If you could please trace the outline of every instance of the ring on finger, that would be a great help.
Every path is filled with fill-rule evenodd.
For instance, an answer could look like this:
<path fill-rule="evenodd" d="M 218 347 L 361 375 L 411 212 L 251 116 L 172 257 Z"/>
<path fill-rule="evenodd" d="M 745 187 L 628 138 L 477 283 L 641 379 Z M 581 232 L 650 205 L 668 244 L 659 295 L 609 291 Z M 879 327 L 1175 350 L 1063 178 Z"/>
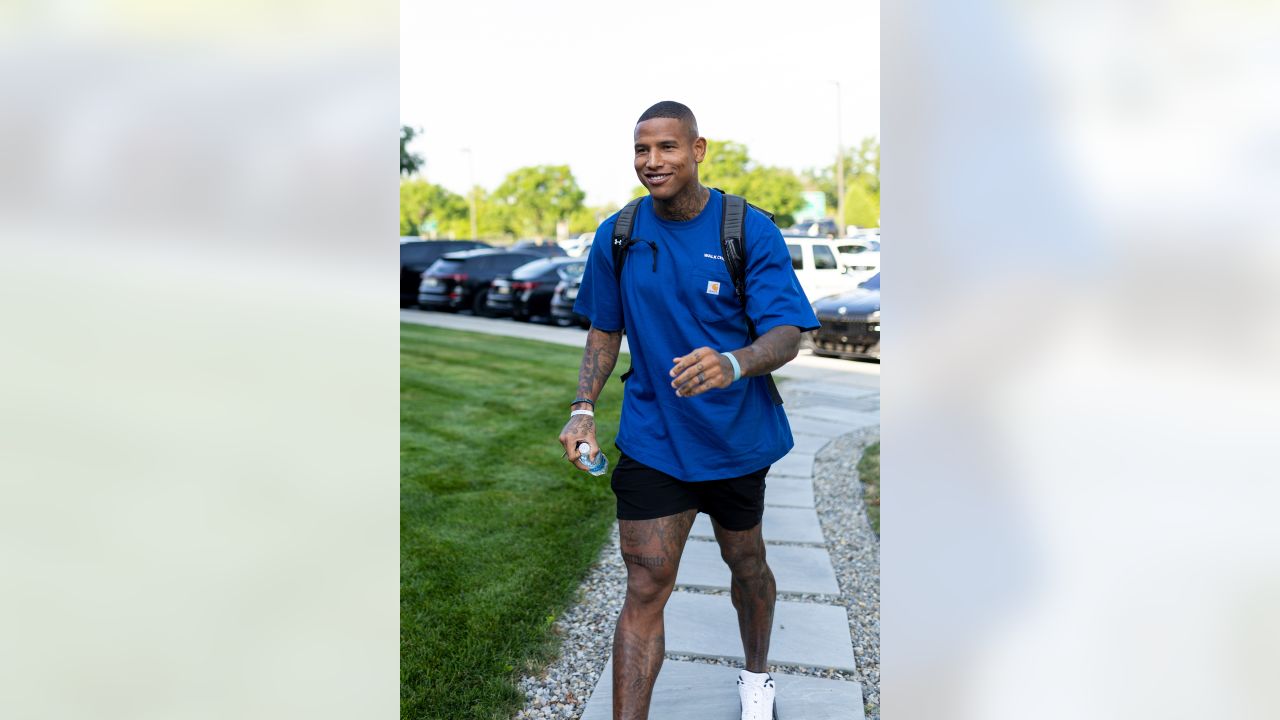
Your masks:
<path fill-rule="evenodd" d="M 699 383 L 700 384 L 706 383 L 705 382 L 705 377 L 703 373 L 699 372 L 697 376 Z"/>

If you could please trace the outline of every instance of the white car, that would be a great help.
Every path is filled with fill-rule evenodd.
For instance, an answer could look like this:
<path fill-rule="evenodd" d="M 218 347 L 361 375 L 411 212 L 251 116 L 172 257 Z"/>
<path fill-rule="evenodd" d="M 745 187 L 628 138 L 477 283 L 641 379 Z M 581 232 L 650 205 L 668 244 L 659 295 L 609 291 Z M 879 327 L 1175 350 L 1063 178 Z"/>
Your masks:
<path fill-rule="evenodd" d="M 868 279 L 880 270 L 880 248 L 879 239 L 865 238 L 845 238 L 835 240 L 840 263 L 859 283 Z"/>
<path fill-rule="evenodd" d="M 860 281 L 847 273 L 839 261 L 837 247 L 832 241 L 824 238 L 815 238 L 792 236 L 783 236 L 784 240 L 790 253 L 793 267 L 804 292 L 811 303 L 823 297 L 855 288 Z"/>
<path fill-rule="evenodd" d="M 579 257 L 583 256 L 592 244 L 595 235 L 594 231 L 580 234 L 578 237 L 559 242 L 558 245 L 571 257 Z"/>

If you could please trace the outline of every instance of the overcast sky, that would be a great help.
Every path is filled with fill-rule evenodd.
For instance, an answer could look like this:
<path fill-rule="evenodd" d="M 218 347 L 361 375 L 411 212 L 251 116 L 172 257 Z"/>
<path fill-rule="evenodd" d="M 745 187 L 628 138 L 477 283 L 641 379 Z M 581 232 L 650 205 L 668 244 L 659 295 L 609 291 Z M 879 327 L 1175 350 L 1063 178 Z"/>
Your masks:
<path fill-rule="evenodd" d="M 744 142 L 757 162 L 799 170 L 832 162 L 837 141 L 835 80 L 841 84 L 843 138 L 847 147 L 866 135 L 879 135 L 879 0 L 799 0 L 782 4 L 687 0 L 683 2 L 607 3 L 597 1 L 457 0 L 448 3 L 401 0 L 401 121 L 423 129 L 423 139 L 410 146 L 425 158 L 425 178 L 461 194 L 470 184 L 467 147 L 473 148 L 475 182 L 491 191 L 510 171 L 525 165 L 568 164 L 592 205 L 625 202 L 638 183 L 632 168 L 632 132 L 637 116 L 657 100 L 675 99 L 691 107 L 706 138 Z"/>

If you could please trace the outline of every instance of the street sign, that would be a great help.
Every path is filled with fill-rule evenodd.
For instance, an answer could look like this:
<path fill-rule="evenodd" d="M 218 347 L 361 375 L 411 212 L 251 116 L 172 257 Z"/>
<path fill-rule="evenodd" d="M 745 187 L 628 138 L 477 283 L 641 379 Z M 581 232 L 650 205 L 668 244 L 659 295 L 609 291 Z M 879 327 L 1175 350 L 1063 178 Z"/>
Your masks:
<path fill-rule="evenodd" d="M 825 205 L 826 195 L 821 191 L 807 191 L 802 193 L 805 204 L 795 215 L 796 221 L 813 220 L 819 220 L 826 217 L 826 210 Z"/>

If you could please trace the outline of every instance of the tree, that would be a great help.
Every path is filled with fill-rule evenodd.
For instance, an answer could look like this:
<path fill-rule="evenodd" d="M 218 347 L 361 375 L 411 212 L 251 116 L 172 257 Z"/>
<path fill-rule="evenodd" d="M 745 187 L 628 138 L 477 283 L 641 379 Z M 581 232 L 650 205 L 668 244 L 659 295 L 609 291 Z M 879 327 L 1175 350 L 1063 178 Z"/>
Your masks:
<path fill-rule="evenodd" d="M 862 139 L 856 147 L 846 149 L 844 163 L 846 198 L 850 189 L 856 184 L 861 183 L 866 190 L 875 196 L 878 208 L 880 160 L 880 146 L 877 138 L 869 136 Z M 837 163 L 835 157 L 827 167 L 806 170 L 803 174 L 806 184 L 825 193 L 828 208 L 838 207 L 837 198 Z"/>
<path fill-rule="evenodd" d="M 501 224 L 503 232 L 520 237 L 554 237 L 556 223 L 571 216 L 581 208 L 585 194 L 579 187 L 567 165 L 524 167 L 510 173 L 492 195 L 494 213 Z"/>
<path fill-rule="evenodd" d="M 430 221 L 435 221 L 438 234 L 443 225 L 459 218 L 465 221 L 469 218 L 469 209 L 466 200 L 442 187 L 430 183 L 423 179 L 417 178 L 400 182 L 400 232 L 403 237 L 422 234 L 423 226 Z"/>
<path fill-rule="evenodd" d="M 405 176 L 412 176 L 418 173 L 424 162 L 419 154 L 408 152 L 407 145 L 411 142 L 421 133 L 421 129 L 416 129 L 412 127 L 402 125 L 400 129 L 400 175 Z"/>
<path fill-rule="evenodd" d="M 569 218 L 569 232 L 571 236 L 595 231 L 604 220 L 621 208 L 615 203 L 608 203 L 602 206 L 592 207 L 584 207 L 573 213 Z"/>
<path fill-rule="evenodd" d="M 878 227 L 880 213 L 878 192 L 873 192 L 866 181 L 859 179 L 849 187 L 845 197 L 845 216 L 840 226 L 853 225 L 860 227 Z"/>
<path fill-rule="evenodd" d="M 743 196 L 750 202 L 774 214 L 776 223 L 783 228 L 795 223 L 794 213 L 803 206 L 803 186 L 798 177 L 788 169 L 756 165 L 751 159 L 746 146 L 737 142 L 708 140 L 707 154 L 699 169 L 700 182 L 709 187 L 717 187 L 729 193 Z"/>

